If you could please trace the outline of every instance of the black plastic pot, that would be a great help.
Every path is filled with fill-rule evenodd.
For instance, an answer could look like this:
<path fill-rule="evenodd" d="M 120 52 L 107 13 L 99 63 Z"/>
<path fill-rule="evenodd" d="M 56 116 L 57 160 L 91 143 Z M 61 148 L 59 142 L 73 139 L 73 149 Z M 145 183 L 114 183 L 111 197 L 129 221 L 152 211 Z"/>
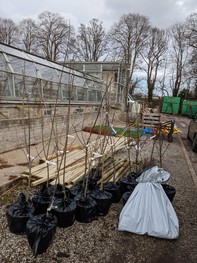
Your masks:
<path fill-rule="evenodd" d="M 174 187 L 170 185 L 166 184 L 162 184 L 162 186 L 166 194 L 171 202 L 172 202 L 176 193 L 176 191 Z"/>
<path fill-rule="evenodd" d="M 70 190 L 70 197 L 73 198 L 74 198 L 83 192 L 84 192 L 83 185 L 82 187 L 82 182 L 78 182 L 78 183 L 71 187 Z"/>
<path fill-rule="evenodd" d="M 53 203 L 53 208 L 51 209 L 51 213 L 55 215 L 57 218 L 57 225 L 58 227 L 62 227 L 64 228 L 72 226 L 75 220 L 75 219 L 76 203 L 73 199 L 66 199 L 66 200 L 57 198 L 59 199 L 55 199 Z"/>
<path fill-rule="evenodd" d="M 82 198 L 84 197 L 84 188 L 82 187 L 82 183 L 78 183 L 78 184 L 71 187 L 70 190 L 70 197 L 76 201 L 74 202 L 76 202 Z M 91 192 L 95 190 L 89 190 L 88 188 L 87 193 L 87 195 L 90 195 Z"/>
<path fill-rule="evenodd" d="M 51 202 L 52 194 L 52 188 L 43 186 L 40 190 L 39 189 L 36 193 L 32 198 L 32 201 L 35 208 L 35 214 L 39 214 L 46 213 L 47 209 L 49 206 Z"/>
<path fill-rule="evenodd" d="M 64 198 L 65 195 L 68 199 L 70 196 L 70 190 L 62 185 L 60 184 L 58 184 L 54 186 L 49 186 L 50 190 L 49 191 L 50 195 L 52 195 L 57 198 Z"/>
<path fill-rule="evenodd" d="M 101 179 L 102 175 L 102 171 L 100 166 L 96 167 L 94 167 L 90 169 L 88 177 L 88 188 L 89 190 L 93 190 L 98 189 L 98 181 Z"/>
<path fill-rule="evenodd" d="M 77 202 L 76 216 L 76 220 L 80 222 L 87 223 L 91 222 L 98 219 L 98 210 L 97 203 L 93 198 L 88 196 L 89 197 L 81 197 Z"/>
<path fill-rule="evenodd" d="M 130 196 L 132 193 L 132 191 L 127 191 L 129 192 L 125 192 L 122 197 L 123 205 L 124 206 L 128 200 Z"/>
<path fill-rule="evenodd" d="M 94 190 L 96 191 L 92 191 L 90 195 L 97 203 L 98 210 L 98 214 L 99 216 L 103 216 L 107 215 L 111 206 L 112 202 L 112 194 L 106 191 L 100 190 Z"/>
<path fill-rule="evenodd" d="M 32 204 L 30 201 L 26 202 L 26 198 L 24 194 L 22 193 L 20 193 L 18 202 L 9 206 L 7 209 L 6 214 L 7 219 L 9 228 L 12 233 L 18 234 L 26 232 L 26 224 L 27 222 L 34 212 L 34 209 Z"/>
<path fill-rule="evenodd" d="M 103 186 L 104 191 L 108 192 L 112 194 L 112 203 L 118 203 L 120 200 L 122 196 L 121 192 L 120 191 L 119 185 L 115 184 L 112 182 L 106 182 L 108 183 L 104 183 Z"/>
<path fill-rule="evenodd" d="M 130 189 L 132 188 L 133 190 L 137 184 L 136 180 L 134 175 L 137 175 L 134 173 L 132 173 L 124 177 L 118 181 L 119 187 L 119 189 L 122 195 Z"/>
<path fill-rule="evenodd" d="M 36 255 L 44 253 L 47 249 L 51 243 L 55 234 L 56 230 L 57 220 L 55 216 L 51 214 L 47 215 L 37 215 L 31 218 L 27 221 L 27 225 L 26 229 L 28 241 L 34 255 L 36 256 Z"/>

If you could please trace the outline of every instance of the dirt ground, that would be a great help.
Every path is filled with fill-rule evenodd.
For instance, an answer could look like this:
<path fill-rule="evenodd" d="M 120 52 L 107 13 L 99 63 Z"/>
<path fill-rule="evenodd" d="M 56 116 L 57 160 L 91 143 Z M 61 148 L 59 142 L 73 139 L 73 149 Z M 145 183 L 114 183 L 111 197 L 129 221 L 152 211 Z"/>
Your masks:
<path fill-rule="evenodd" d="M 75 221 L 71 227 L 67 228 L 57 228 L 54 240 L 50 246 L 44 254 L 34 257 L 30 248 L 25 234 L 20 235 L 16 235 L 10 232 L 8 228 L 6 216 L 6 206 L 17 200 L 19 193 L 26 188 L 25 184 L 20 184 L 0 196 L 0 233 L 1 237 L 0 244 L 0 262 L 8 262 L 21 263 L 25 262 L 44 263 L 50 262 L 89 263 L 167 263 L 197 263 L 197 252 L 196 248 L 197 240 L 197 192 L 181 147 L 179 135 L 173 135 L 174 139 L 172 143 L 164 142 L 163 148 L 165 152 L 162 158 L 162 168 L 171 173 L 169 184 L 175 187 L 176 194 L 172 204 L 179 220 L 179 237 L 175 240 L 170 240 L 138 235 L 127 232 L 118 231 L 118 227 L 119 215 L 123 207 L 122 200 L 118 203 L 112 204 L 109 213 L 104 217 L 100 217 L 96 220 L 89 223 L 82 223 Z M 26 158 L 24 154 L 21 150 L 12 152 L 1 155 L 1 159 L 4 164 L 14 165 L 0 170 L 1 176 L 18 175 L 25 169 Z M 150 154 L 153 142 L 149 139 L 144 142 L 142 158 L 150 158 Z M 160 165 L 159 160 L 159 141 L 154 153 L 155 164 Z M 185 119 L 177 123 L 178 128 L 185 129 L 189 120 Z M 125 155 L 125 151 L 120 151 L 120 157 Z M 134 150 L 130 155 L 134 157 Z"/>
<path fill-rule="evenodd" d="M 23 171 L 24 171 L 28 169 L 28 160 L 27 153 L 29 150 L 24 147 L 19 149 L 14 150 L 0 154 L 0 189 L 4 190 L 5 186 L 13 181 L 18 179 Z M 49 150 L 46 146 L 46 152 L 43 151 L 43 144 L 39 143 L 30 147 L 30 157 L 31 155 L 34 159 L 32 161 L 32 167 L 37 165 L 41 159 L 45 158 L 47 151 L 49 154 L 47 155 L 54 154 L 56 151 L 55 141 L 52 141 L 50 145 Z M 83 139 L 82 136 L 82 132 L 78 132 L 77 134 L 70 135 L 72 136 L 68 138 L 68 144 L 70 147 L 74 146 L 78 146 L 83 145 L 80 143 L 85 143 L 88 137 L 89 133 L 84 132 L 83 135 Z M 61 138 L 59 143 L 61 148 L 64 147 L 65 142 L 65 138 Z M 97 137 L 97 135 L 92 134 L 91 139 L 90 141 L 94 141 Z M 47 142 L 44 142 L 44 145 L 47 145 Z"/>

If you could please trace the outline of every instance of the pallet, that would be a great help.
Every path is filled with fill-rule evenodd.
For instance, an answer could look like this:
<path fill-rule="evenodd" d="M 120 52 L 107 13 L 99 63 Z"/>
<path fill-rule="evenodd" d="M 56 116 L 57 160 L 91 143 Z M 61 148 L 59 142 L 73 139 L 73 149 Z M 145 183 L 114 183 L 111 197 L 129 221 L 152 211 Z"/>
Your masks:
<path fill-rule="evenodd" d="M 160 122 L 161 116 L 161 114 L 159 113 L 143 113 L 142 116 L 142 125 L 145 127 L 157 127 Z"/>

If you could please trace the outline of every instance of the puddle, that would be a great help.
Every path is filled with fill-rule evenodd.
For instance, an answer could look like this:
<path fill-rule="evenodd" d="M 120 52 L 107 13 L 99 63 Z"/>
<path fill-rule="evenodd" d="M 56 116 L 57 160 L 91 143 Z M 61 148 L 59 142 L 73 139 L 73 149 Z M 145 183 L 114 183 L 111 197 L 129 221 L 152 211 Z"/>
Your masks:
<path fill-rule="evenodd" d="M 0 169 L 8 168 L 13 167 L 13 165 L 5 164 L 0 164 Z"/>
<path fill-rule="evenodd" d="M 27 162 L 23 163 L 17 163 L 18 166 L 28 166 L 30 164 Z"/>

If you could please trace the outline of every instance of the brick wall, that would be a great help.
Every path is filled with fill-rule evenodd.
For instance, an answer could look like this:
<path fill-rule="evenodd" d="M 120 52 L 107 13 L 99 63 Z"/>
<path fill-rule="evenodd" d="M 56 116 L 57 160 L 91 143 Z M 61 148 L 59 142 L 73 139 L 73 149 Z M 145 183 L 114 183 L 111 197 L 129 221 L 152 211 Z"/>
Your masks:
<path fill-rule="evenodd" d="M 29 129 L 30 131 L 30 144 L 35 144 L 42 141 L 42 136 L 46 141 L 50 136 L 53 119 L 54 112 L 53 108 L 47 107 L 41 111 L 41 109 L 34 107 L 29 108 L 30 118 L 29 120 L 28 116 L 28 112 L 27 107 L 19 106 L 15 105 L 10 107 L 6 105 L 5 107 L 1 107 L 0 112 L 6 112 L 7 116 L 5 114 L 1 114 L 0 123 L 0 153 L 1 153 L 25 146 L 26 145 L 25 141 L 27 140 L 29 143 Z M 70 116 L 70 129 L 69 133 L 74 132 L 75 128 L 77 129 L 81 129 L 85 126 L 91 126 L 93 123 L 97 115 L 98 107 L 92 106 L 72 106 Z M 68 107 L 62 106 L 57 108 L 56 115 L 54 119 L 55 132 L 53 132 L 53 136 L 64 136 L 66 131 L 66 127 L 68 122 L 67 117 L 67 113 Z M 103 117 L 104 110 L 101 111 L 100 119 L 104 118 Z"/>

